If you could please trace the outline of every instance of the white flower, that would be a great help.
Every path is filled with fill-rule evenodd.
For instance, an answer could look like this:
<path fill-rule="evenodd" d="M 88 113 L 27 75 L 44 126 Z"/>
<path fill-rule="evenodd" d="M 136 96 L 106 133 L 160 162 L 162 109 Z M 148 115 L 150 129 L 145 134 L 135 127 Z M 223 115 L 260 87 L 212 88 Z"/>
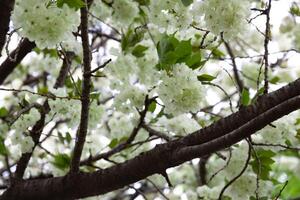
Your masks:
<path fill-rule="evenodd" d="M 31 152 L 33 147 L 34 147 L 34 143 L 31 137 L 29 136 L 27 136 L 23 138 L 21 142 L 21 149 L 22 153 L 29 153 Z"/>
<path fill-rule="evenodd" d="M 57 43 L 61 42 L 69 37 L 72 37 L 72 31 L 75 31 L 79 24 L 79 17 L 78 13 L 74 10 L 65 5 L 61 8 L 56 7 L 56 5 L 51 5 L 47 8 L 47 0 L 17 0 L 13 11 L 12 18 L 15 28 L 21 28 L 20 31 L 21 35 L 26 37 L 30 40 L 35 42 L 39 48 L 53 48 Z"/>
<path fill-rule="evenodd" d="M 177 64 L 173 67 L 172 76 L 165 75 L 162 80 L 163 80 L 158 89 L 159 98 L 162 100 L 165 106 L 165 112 L 176 115 L 189 112 L 195 112 L 199 111 L 204 100 L 203 90 L 200 81 L 197 80 L 197 76 L 193 70 L 189 68 L 184 64 Z"/>
<path fill-rule="evenodd" d="M 244 30 L 245 26 L 243 25 L 247 23 L 246 19 L 249 14 L 250 5 L 248 1 L 232 0 L 207 0 L 203 2 L 201 6 L 199 12 L 201 12 L 205 15 L 204 19 L 206 23 L 208 29 L 214 34 L 219 35 L 222 31 L 225 39 L 229 39 L 236 36 Z"/>
<path fill-rule="evenodd" d="M 113 20 L 119 24 L 120 25 L 124 27 L 128 26 L 129 24 L 133 22 L 134 18 L 138 16 L 138 12 L 139 12 L 138 8 L 138 4 L 136 2 L 127 0 L 115 0 L 112 6 L 114 10 L 113 11 Z"/>

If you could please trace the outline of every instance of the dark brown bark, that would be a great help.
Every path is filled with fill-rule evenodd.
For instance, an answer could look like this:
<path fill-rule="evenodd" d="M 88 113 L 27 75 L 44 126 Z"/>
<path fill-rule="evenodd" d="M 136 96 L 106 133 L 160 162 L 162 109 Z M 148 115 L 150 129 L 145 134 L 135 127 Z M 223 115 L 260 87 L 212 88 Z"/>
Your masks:
<path fill-rule="evenodd" d="M 11 59 L 12 58 L 16 57 L 15 61 L 8 58 L 0 65 L 0 85 L 3 84 L 5 80 L 13 71 L 26 55 L 31 52 L 34 47 L 35 47 L 35 43 L 34 42 L 30 42 L 26 37 L 25 39 L 21 41 L 17 48 L 10 54 Z"/>
<path fill-rule="evenodd" d="M 70 170 L 71 173 L 77 173 L 79 170 L 80 160 L 82 152 L 85 142 L 88 126 L 89 109 L 90 101 L 91 79 L 91 73 L 90 75 L 91 68 L 91 54 L 89 45 L 88 26 L 88 11 L 86 7 L 80 8 L 81 16 L 81 35 L 83 51 L 83 81 L 81 99 L 81 115 L 80 122 L 76 137 L 76 141 L 72 158 Z"/>
<path fill-rule="evenodd" d="M 11 13 L 12 9 L 13 11 L 14 2 L 16 1 L 12 0 L 1 0 L 0 3 L 0 57 L 1 55 L 2 50 L 5 45 L 6 39 L 6 35 L 9 29 L 9 25 Z"/>
<path fill-rule="evenodd" d="M 292 83 L 274 92 L 261 97 L 256 103 L 250 106 L 243 108 L 239 111 L 209 126 L 183 138 L 163 144 L 157 146 L 153 149 L 125 162 L 106 169 L 97 171 L 92 173 L 79 173 L 60 177 L 37 180 L 31 180 L 22 182 L 15 185 L 7 190 L 0 199 L 45 199 L 73 199 L 102 194 L 121 188 L 127 185 L 143 179 L 155 173 L 162 173 L 168 168 L 176 166 L 194 158 L 201 157 L 230 146 L 243 139 L 248 137 L 273 121 L 291 112 L 300 108 L 300 78 Z"/>

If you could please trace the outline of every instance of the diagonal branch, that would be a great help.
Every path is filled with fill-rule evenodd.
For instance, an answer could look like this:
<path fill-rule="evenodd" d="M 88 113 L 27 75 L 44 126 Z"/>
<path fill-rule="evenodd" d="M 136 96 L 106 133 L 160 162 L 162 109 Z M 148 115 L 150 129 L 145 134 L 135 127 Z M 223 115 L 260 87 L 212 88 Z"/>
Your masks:
<path fill-rule="evenodd" d="M 20 42 L 18 46 L 6 59 L 0 66 L 0 85 L 4 83 L 5 80 L 13 71 L 26 55 L 31 52 L 34 47 L 36 46 L 35 43 L 30 41 L 26 38 Z M 16 58 L 15 60 L 11 60 L 10 58 Z"/>
<path fill-rule="evenodd" d="M 13 199 L 42 199 L 46 200 L 55 199 L 74 199 L 103 194 L 123 187 L 145 178 L 156 173 L 160 173 L 168 168 L 176 166 L 194 158 L 198 158 L 228 147 L 249 136 L 273 121 L 300 108 L 300 92 L 299 90 L 300 78 L 294 82 L 272 93 L 263 96 L 253 105 L 246 107 L 224 119 L 222 119 L 210 126 L 180 139 L 164 144 L 158 145 L 153 149 L 125 162 L 106 169 L 90 173 L 84 173 L 70 174 L 66 176 L 36 180 L 25 181 L 17 184 L 10 188 L 1 196 L 0 200 Z"/>

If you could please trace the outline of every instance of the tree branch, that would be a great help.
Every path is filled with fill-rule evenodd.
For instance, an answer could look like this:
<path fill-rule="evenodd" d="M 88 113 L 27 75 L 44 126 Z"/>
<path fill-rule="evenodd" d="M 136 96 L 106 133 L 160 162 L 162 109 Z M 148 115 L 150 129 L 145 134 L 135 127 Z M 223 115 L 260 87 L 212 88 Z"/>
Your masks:
<path fill-rule="evenodd" d="M 83 52 L 83 80 L 81 100 L 81 117 L 78 131 L 77 132 L 75 145 L 72 159 L 70 169 L 70 173 L 77 173 L 79 170 L 80 160 L 82 152 L 86 137 L 88 127 L 89 109 L 90 101 L 91 79 L 91 75 L 87 72 L 91 72 L 91 54 L 89 45 L 88 26 L 88 12 L 87 7 L 80 8 L 81 16 L 81 33 Z"/>
<path fill-rule="evenodd" d="M 9 29 L 9 25 L 11 13 L 12 9 L 13 11 L 14 3 L 16 1 L 12 0 L 1 0 L 0 3 L 0 55 L 1 57 L 1 53 L 6 41 L 6 35 Z"/>
<path fill-rule="evenodd" d="M 202 129 L 180 139 L 163 144 L 158 145 L 152 150 L 145 152 L 134 158 L 106 169 L 90 173 L 84 173 L 70 174 L 66 176 L 37 180 L 32 180 L 21 182 L 8 189 L 1 197 L 0 200 L 13 199 L 42 199 L 46 200 L 55 199 L 74 199 L 103 194 L 123 187 L 127 185 L 146 178 L 146 177 L 156 173 L 160 173 L 168 168 L 176 166 L 194 158 L 198 158 L 225 148 L 230 146 L 254 133 L 273 121 L 300 108 L 300 78 L 292 83 L 274 92 L 267 94 L 262 97 L 254 104 L 241 109 L 237 112 L 225 118 L 220 120 L 206 128 Z"/>
<path fill-rule="evenodd" d="M 34 42 L 31 42 L 26 38 L 20 42 L 18 46 L 6 59 L 0 66 L 0 85 L 4 83 L 5 79 L 11 74 L 16 67 L 28 53 L 30 53 L 35 46 L 36 46 Z M 16 57 L 16 59 L 14 60 L 9 59 L 12 57 Z"/>

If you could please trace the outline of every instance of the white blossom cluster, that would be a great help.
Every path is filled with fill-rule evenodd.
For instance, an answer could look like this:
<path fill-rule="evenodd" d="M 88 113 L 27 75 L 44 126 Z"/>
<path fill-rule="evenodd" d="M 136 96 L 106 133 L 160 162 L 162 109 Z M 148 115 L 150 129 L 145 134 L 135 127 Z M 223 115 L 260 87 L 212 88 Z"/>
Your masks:
<path fill-rule="evenodd" d="M 124 112 L 124 113 L 132 111 L 132 109 L 137 109 L 141 110 L 143 106 L 145 101 L 146 91 L 145 91 L 141 88 L 139 88 L 135 86 L 129 86 L 120 91 L 120 92 L 114 100 L 114 105 L 117 109 L 118 110 Z"/>
<path fill-rule="evenodd" d="M 22 153 L 26 153 L 31 152 L 32 149 L 34 145 L 34 143 L 31 137 L 32 136 L 28 136 L 24 135 L 24 131 L 33 126 L 40 118 L 40 114 L 38 110 L 34 108 L 33 107 L 28 114 L 23 114 L 15 121 L 11 127 L 13 131 L 9 138 L 11 143 L 11 145 L 15 145 L 19 147 L 20 148 Z"/>
<path fill-rule="evenodd" d="M 47 6 L 48 1 L 44 0 L 17 0 L 15 4 L 14 10 L 12 16 L 13 23 L 16 28 L 20 28 L 21 35 L 28 38 L 36 43 L 38 47 L 43 48 L 53 48 L 58 43 L 63 41 L 72 36 L 72 31 L 75 31 L 79 24 L 79 17 L 78 13 L 74 10 L 65 5 L 61 8 L 59 8 L 54 5 Z"/>
<path fill-rule="evenodd" d="M 197 80 L 197 76 L 195 72 L 184 64 L 175 64 L 170 76 L 166 74 L 163 76 L 162 81 L 158 89 L 159 98 L 162 100 L 165 106 L 165 112 L 171 114 L 176 115 L 188 112 L 197 112 L 201 107 L 203 100 L 204 102 L 203 87 L 200 81 Z"/>
<path fill-rule="evenodd" d="M 115 22 L 118 22 L 119 25 L 123 27 L 125 27 L 132 23 L 135 17 L 137 17 L 139 12 L 138 5 L 135 1 L 129 0 L 116 0 L 118 1 L 114 1 L 112 5 L 113 10 L 113 14 L 112 17 Z"/>
<path fill-rule="evenodd" d="M 205 14 L 204 19 L 206 23 L 207 28 L 214 34 L 219 35 L 222 31 L 225 39 L 230 39 L 236 36 L 244 30 L 245 28 L 244 24 L 247 24 L 246 18 L 248 17 L 250 8 L 248 0 L 244 1 L 236 0 L 225 0 L 227 1 L 219 0 L 205 0 L 200 7 L 199 12 Z"/>
<path fill-rule="evenodd" d="M 72 126 L 78 125 L 80 117 L 81 104 L 79 100 L 75 100 L 71 99 L 70 100 L 62 99 L 57 99 L 55 100 L 49 100 L 49 105 L 51 110 L 49 114 L 50 117 L 54 116 L 57 118 L 70 120 L 69 124 Z"/>

